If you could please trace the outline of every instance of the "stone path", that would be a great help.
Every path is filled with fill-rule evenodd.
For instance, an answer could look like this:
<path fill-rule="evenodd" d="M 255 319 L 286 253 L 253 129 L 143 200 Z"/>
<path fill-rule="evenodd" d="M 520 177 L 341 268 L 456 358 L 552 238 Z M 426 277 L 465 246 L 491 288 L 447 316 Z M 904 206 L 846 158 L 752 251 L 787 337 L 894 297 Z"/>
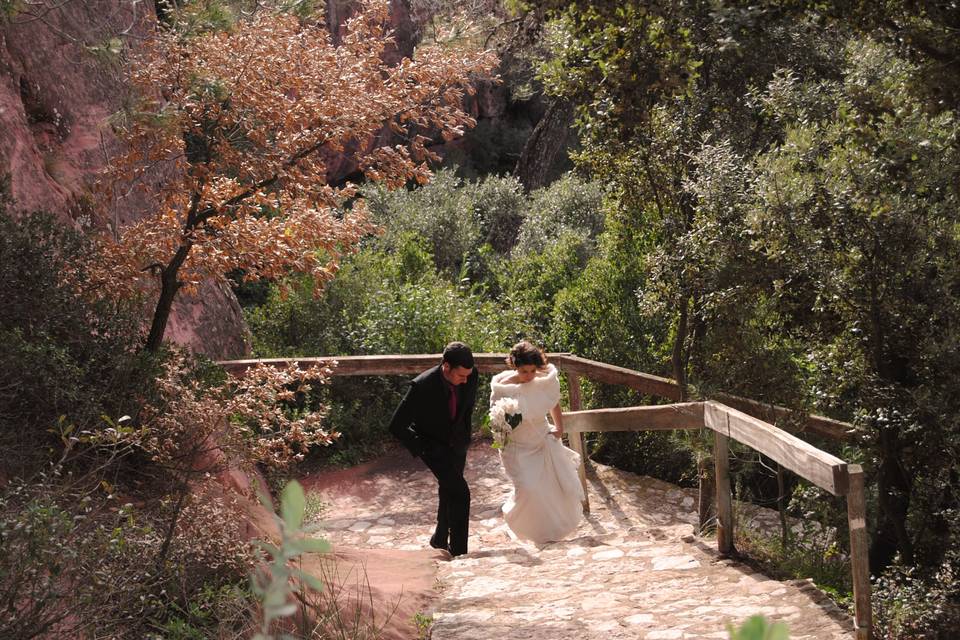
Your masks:
<path fill-rule="evenodd" d="M 788 623 L 792 640 L 828 640 L 853 637 L 850 619 L 807 581 L 779 582 L 757 573 L 745 565 L 719 557 L 711 540 L 694 538 L 695 491 L 595 464 L 588 473 L 591 512 L 568 540 L 539 547 L 512 539 L 498 510 L 510 490 L 496 454 L 485 442 L 474 443 L 468 458 L 467 478 L 472 492 L 470 554 L 438 563 L 437 596 L 433 612 L 432 640 L 508 640 L 624 639 L 651 640 L 728 638 L 726 622 L 738 624 L 755 613 Z M 429 472 L 404 452 L 345 483 L 330 483 L 319 491 L 328 508 L 324 535 L 336 546 L 411 549 L 426 548 L 436 512 L 436 484 Z"/>

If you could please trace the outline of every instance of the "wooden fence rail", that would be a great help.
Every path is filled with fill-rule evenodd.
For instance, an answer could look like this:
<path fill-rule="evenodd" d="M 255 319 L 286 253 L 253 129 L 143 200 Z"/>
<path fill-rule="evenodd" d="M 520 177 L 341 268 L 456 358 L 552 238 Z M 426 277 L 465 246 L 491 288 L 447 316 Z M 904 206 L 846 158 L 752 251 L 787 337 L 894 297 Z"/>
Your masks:
<path fill-rule="evenodd" d="M 863 473 L 859 465 L 848 464 L 766 421 L 796 420 L 796 414 L 785 408 L 718 393 L 715 400 L 634 407 L 581 410 L 580 383 L 581 376 L 597 382 L 627 386 L 644 394 L 676 401 L 683 397 L 682 388 L 673 380 L 590 360 L 566 353 L 552 353 L 547 355 L 567 377 L 570 411 L 564 413 L 564 425 L 571 447 L 581 455 L 580 479 L 586 493 L 587 488 L 583 434 L 590 432 L 691 429 L 711 429 L 714 433 L 718 549 L 722 553 L 732 552 L 734 526 L 729 469 L 729 441 L 733 439 L 756 450 L 825 490 L 846 498 L 850 536 L 855 636 L 857 640 L 869 640 L 871 636 L 871 613 Z M 335 361 L 334 376 L 371 375 L 409 375 L 418 373 L 440 362 L 440 354 L 414 354 L 409 355 L 358 356 L 315 358 L 241 360 L 219 363 L 232 375 L 242 375 L 249 368 L 258 364 L 283 367 L 295 362 L 302 366 Z M 837 440 L 849 440 L 851 426 L 824 416 L 800 416 L 799 429 Z M 480 373 L 498 372 L 504 368 L 506 353 L 478 353 L 473 356 Z M 583 507 L 590 510 L 588 498 Z"/>

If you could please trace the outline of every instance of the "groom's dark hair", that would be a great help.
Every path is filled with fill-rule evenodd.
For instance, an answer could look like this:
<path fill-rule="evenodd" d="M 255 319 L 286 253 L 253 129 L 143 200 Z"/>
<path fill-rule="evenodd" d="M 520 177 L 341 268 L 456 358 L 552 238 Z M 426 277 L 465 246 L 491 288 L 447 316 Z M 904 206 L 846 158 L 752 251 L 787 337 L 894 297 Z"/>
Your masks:
<path fill-rule="evenodd" d="M 472 352 L 466 343 L 455 341 L 448 344 L 444 349 L 442 358 L 442 362 L 449 363 L 451 367 L 460 367 L 470 369 L 474 368 L 474 361 Z"/>

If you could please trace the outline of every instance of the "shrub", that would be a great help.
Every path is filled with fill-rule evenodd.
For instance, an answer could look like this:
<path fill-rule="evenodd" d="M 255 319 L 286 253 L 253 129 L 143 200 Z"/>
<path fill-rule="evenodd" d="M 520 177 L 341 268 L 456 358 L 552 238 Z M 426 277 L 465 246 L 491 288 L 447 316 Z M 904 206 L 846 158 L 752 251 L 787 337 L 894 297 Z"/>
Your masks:
<path fill-rule="evenodd" d="M 960 625 L 960 550 L 954 537 L 952 547 L 945 555 L 941 563 L 932 570 L 925 571 L 920 567 L 906 565 L 898 561 L 892 565 L 875 581 L 872 599 L 876 637 L 885 640 L 945 640 L 955 637 Z M 954 510 L 953 516 L 955 524 L 957 515 Z"/>
<path fill-rule="evenodd" d="M 58 468 L 34 482 L 13 481 L 0 496 L 0 610 L 0 636 L 14 640 L 48 637 L 89 637 L 143 638 L 149 630 L 164 627 L 170 619 L 180 619 L 172 625 L 184 628 L 200 623 L 215 626 L 229 620 L 234 625 L 243 617 L 238 609 L 225 606 L 229 598 L 218 598 L 218 609 L 190 615 L 191 603 L 209 601 L 209 591 L 234 590 L 250 567 L 250 553 L 239 531 L 242 522 L 230 504 L 214 494 L 200 494 L 182 511 L 167 562 L 156 562 L 169 506 L 141 507 L 122 502 L 117 495 L 94 492 L 88 486 L 69 485 Z"/>
<path fill-rule="evenodd" d="M 55 428 L 62 415 L 79 429 L 101 429 L 100 415 L 135 414 L 134 396 L 148 388 L 153 360 L 139 353 L 138 312 L 133 304 L 105 301 L 91 302 L 79 294 L 75 285 L 86 278 L 81 266 L 91 247 L 80 235 L 67 229 L 47 214 L 34 214 L 17 221 L 5 214 L 0 204 L 0 270 L 5 275 L 0 282 L 0 359 L 5 364 L 0 370 L 0 446 L 6 452 L 0 470 L 12 474 L 26 474 L 43 467 L 51 452 L 61 449 Z"/>
<path fill-rule="evenodd" d="M 384 189 L 371 190 L 366 194 L 368 207 L 373 221 L 382 227 L 384 233 L 379 243 L 385 247 L 398 247 L 404 245 L 404 239 L 412 236 L 424 239 L 438 269 L 452 277 L 459 273 L 464 255 L 472 248 L 479 245 L 480 231 L 477 219 L 470 214 L 472 202 L 467 195 L 464 183 L 451 171 L 443 170 L 436 173 L 430 183 L 413 191 L 398 191 L 390 192 Z"/>
<path fill-rule="evenodd" d="M 556 297 L 562 291 L 577 281 L 588 261 L 589 248 L 583 237 L 568 229 L 553 242 L 540 251 L 525 253 L 515 250 L 512 259 L 503 263 L 498 274 L 498 289 L 502 291 L 502 298 L 500 302 L 520 318 L 522 323 L 517 329 L 535 340 L 546 340 L 551 333 L 552 314 Z"/>
<path fill-rule="evenodd" d="M 727 627 L 730 640 L 788 640 L 789 636 L 789 631 L 786 623 L 780 622 L 771 623 L 764 617 L 760 615 L 750 617 L 741 626 L 736 628 L 728 623 Z"/>
<path fill-rule="evenodd" d="M 569 172 L 549 186 L 532 192 L 514 252 L 524 255 L 542 251 L 565 235 L 571 232 L 583 238 L 584 245 L 592 250 L 595 239 L 601 234 L 604 226 L 603 197 L 605 192 L 599 183 L 585 181 Z"/>
<path fill-rule="evenodd" d="M 478 223 L 481 244 L 489 244 L 498 254 L 506 254 L 516 243 L 518 234 L 528 206 L 527 200 L 523 193 L 522 186 L 517 179 L 511 176 L 496 177 L 491 176 L 475 183 L 469 183 L 465 187 L 471 202 L 471 211 Z"/>

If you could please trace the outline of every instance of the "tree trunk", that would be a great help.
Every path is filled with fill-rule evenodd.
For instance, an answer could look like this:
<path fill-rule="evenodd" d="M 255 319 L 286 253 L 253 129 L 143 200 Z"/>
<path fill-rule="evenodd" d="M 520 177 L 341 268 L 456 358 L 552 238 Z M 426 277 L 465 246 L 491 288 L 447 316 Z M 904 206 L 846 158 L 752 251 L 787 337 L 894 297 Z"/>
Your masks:
<path fill-rule="evenodd" d="M 190 243 L 180 247 L 169 264 L 161 271 L 161 290 L 152 320 L 150 332 L 145 345 L 145 349 L 150 352 L 156 352 L 161 347 L 174 300 L 182 284 L 178 278 L 179 270 L 185 261 L 192 247 Z"/>
<path fill-rule="evenodd" d="M 513 173 L 527 192 L 546 186 L 550 172 L 561 152 L 565 148 L 574 113 L 573 104 L 567 100 L 553 97 L 546 111 L 527 140 Z"/>
<path fill-rule="evenodd" d="M 906 526 L 912 491 L 912 480 L 902 461 L 902 444 L 898 426 L 880 426 L 877 442 L 879 463 L 877 467 L 878 502 L 879 509 L 877 529 L 869 550 L 871 571 L 877 573 L 890 564 L 898 552 L 906 564 L 913 564 L 913 543 Z M 870 289 L 870 303 L 869 316 L 871 331 L 869 351 L 875 373 L 884 383 L 901 384 L 903 377 L 902 372 L 885 352 L 887 342 L 880 287 L 881 278 L 877 267 L 873 266 L 868 273 Z M 875 240 L 870 265 L 874 265 L 881 252 L 880 240 Z"/>
<path fill-rule="evenodd" d="M 872 540 L 869 552 L 871 571 L 877 573 L 890 564 L 898 552 L 907 564 L 913 563 L 913 544 L 906 526 L 910 502 L 911 485 L 900 460 L 900 445 L 898 435 L 891 429 L 882 429 L 879 438 L 880 452 L 880 461 L 877 471 L 879 513 L 877 530 Z"/>

